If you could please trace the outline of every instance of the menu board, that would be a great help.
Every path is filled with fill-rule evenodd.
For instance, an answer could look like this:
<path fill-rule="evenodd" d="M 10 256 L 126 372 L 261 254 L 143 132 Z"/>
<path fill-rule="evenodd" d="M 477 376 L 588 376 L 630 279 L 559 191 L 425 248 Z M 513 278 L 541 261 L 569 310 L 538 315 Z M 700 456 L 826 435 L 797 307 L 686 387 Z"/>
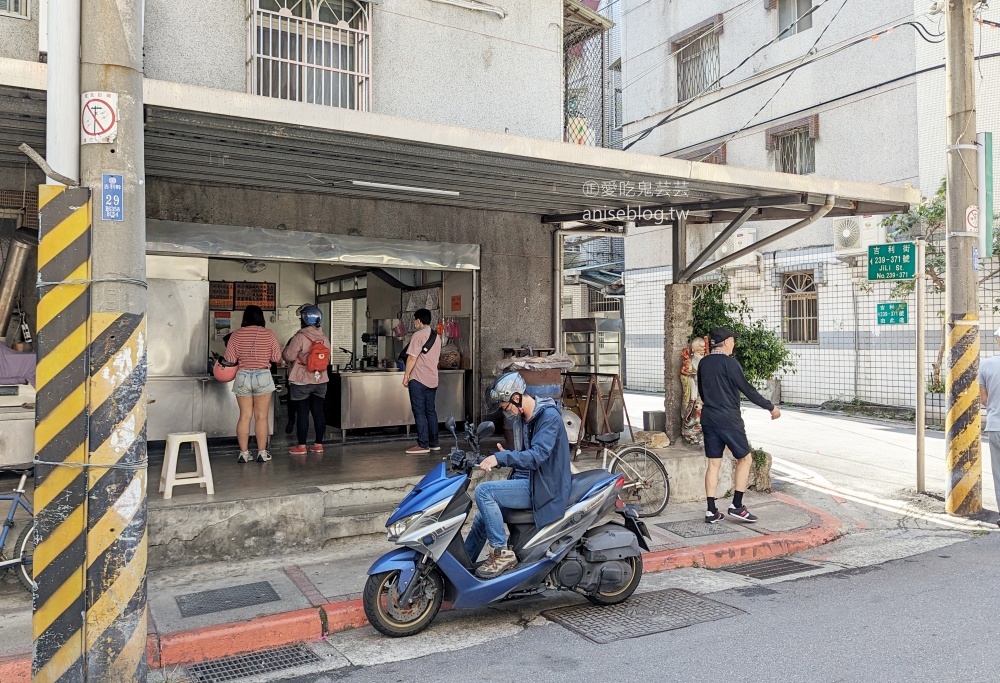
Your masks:
<path fill-rule="evenodd" d="M 259 306 L 263 311 L 274 311 L 276 307 L 276 283 L 262 282 L 234 282 L 235 292 L 235 304 L 233 310 L 242 310 L 251 305 Z"/>
<path fill-rule="evenodd" d="M 230 282 L 214 281 L 210 281 L 209 288 L 209 310 L 216 311 L 216 310 L 229 311 L 234 310 L 234 283 Z"/>

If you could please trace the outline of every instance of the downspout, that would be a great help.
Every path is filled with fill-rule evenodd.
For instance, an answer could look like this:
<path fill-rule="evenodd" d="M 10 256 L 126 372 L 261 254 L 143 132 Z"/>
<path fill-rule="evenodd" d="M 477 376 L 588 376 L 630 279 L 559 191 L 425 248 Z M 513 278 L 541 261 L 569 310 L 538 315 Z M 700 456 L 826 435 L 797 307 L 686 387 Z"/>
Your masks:
<path fill-rule="evenodd" d="M 599 230 L 578 230 L 558 229 L 553 232 L 553 268 L 552 281 L 553 291 L 552 314 L 552 346 L 556 353 L 562 353 L 563 349 L 561 329 L 564 259 L 564 238 L 568 235 L 588 237 L 623 237 L 623 234 Z"/>
<path fill-rule="evenodd" d="M 30 236 L 31 231 L 18 229 L 11 240 L 0 278 L 0 336 L 6 336 L 10 323 L 16 300 L 19 293 L 30 255 L 37 244 L 37 239 Z"/>

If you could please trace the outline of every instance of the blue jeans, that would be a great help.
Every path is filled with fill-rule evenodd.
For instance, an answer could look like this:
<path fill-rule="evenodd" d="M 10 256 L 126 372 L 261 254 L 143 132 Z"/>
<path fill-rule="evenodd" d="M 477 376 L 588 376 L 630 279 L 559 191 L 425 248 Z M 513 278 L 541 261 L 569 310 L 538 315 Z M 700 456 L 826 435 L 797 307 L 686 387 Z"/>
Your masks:
<path fill-rule="evenodd" d="M 466 541 L 466 549 L 472 562 L 476 562 L 484 547 L 486 540 L 494 548 L 507 546 L 507 535 L 501 509 L 527 510 L 532 508 L 530 493 L 530 479 L 510 479 L 480 483 L 475 490 L 475 498 L 478 510 Z"/>
<path fill-rule="evenodd" d="M 439 446 L 439 424 L 436 409 L 436 394 L 437 388 L 429 388 L 419 382 L 411 380 L 408 385 L 411 408 L 416 422 L 418 446 L 424 448 Z"/>

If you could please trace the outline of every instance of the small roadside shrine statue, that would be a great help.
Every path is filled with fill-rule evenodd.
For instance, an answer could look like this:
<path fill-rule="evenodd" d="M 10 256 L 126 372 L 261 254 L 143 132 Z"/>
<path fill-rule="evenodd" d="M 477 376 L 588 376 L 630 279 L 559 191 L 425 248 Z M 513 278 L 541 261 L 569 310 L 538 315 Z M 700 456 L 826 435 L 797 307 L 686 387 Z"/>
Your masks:
<path fill-rule="evenodd" d="M 708 338 L 695 338 L 690 341 L 689 347 L 683 350 L 682 355 L 681 377 L 682 389 L 681 414 L 681 436 L 688 443 L 692 445 L 701 445 L 703 441 L 701 423 L 702 401 L 698 393 L 697 376 L 698 365 L 703 357 L 708 354 Z"/>

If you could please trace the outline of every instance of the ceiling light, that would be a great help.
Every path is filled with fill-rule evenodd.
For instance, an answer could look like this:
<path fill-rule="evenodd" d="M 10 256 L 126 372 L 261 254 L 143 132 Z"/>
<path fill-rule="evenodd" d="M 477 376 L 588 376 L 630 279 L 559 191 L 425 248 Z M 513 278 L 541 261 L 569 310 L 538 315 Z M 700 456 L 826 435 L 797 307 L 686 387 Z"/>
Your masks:
<path fill-rule="evenodd" d="M 416 187 L 364 181 L 352 180 L 351 183 L 357 186 L 382 189 L 423 193 L 429 194 L 453 196 L 459 196 L 460 192 L 456 191 Z"/>

